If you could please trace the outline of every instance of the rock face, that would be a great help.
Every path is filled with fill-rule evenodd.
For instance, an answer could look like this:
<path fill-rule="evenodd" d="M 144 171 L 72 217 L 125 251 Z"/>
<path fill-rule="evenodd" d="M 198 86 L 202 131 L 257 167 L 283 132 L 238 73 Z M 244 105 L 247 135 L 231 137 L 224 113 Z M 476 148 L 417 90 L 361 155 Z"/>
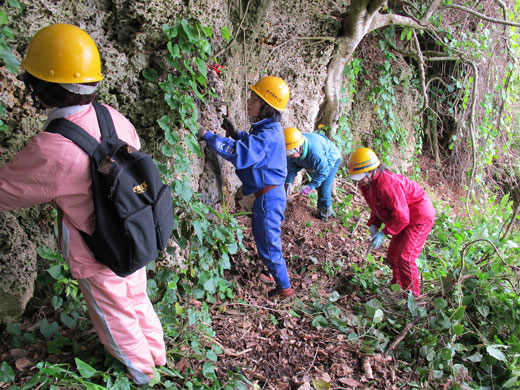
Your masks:
<path fill-rule="evenodd" d="M 36 276 L 37 262 L 36 246 L 29 240 L 27 235 L 20 225 L 15 217 L 10 212 L 0 212 L 0 273 L 1 277 L 0 290 L 0 319 L 4 322 L 14 321 L 18 318 L 25 307 L 28 301 L 32 297 L 34 286 L 34 280 Z"/>
<path fill-rule="evenodd" d="M 268 0 L 235 1 L 221 0 L 191 1 L 172 0 L 130 1 L 90 0 L 47 2 L 21 0 L 23 11 L 6 6 L 8 25 L 15 35 L 10 49 L 20 61 L 25 54 L 29 41 L 40 28 L 55 22 L 74 24 L 86 30 L 97 44 L 101 54 L 104 79 L 98 90 L 98 101 L 112 105 L 130 119 L 137 129 L 145 151 L 164 161 L 160 152 L 165 136 L 156 121 L 170 111 L 157 84 L 143 77 L 143 69 L 158 68 L 160 80 L 175 72 L 166 65 L 167 41 L 162 29 L 164 24 L 174 24 L 181 19 L 198 20 L 213 31 L 212 48 L 217 57 L 208 61 L 224 66 L 221 75 L 211 74 L 210 82 L 218 97 L 199 106 L 199 126 L 225 135 L 220 126 L 223 114 L 228 114 L 242 131 L 249 128 L 245 105 L 250 92 L 249 86 L 265 75 L 275 75 L 285 79 L 291 89 L 291 97 L 282 119 L 282 127 L 294 126 L 309 133 L 317 128 L 324 99 L 323 87 L 331 54 L 334 48 L 333 39 L 341 30 L 341 14 L 346 11 L 347 3 L 307 0 L 283 2 Z M 2 288 L 2 304 L 9 308 L 9 314 L 0 314 L 0 323 L 21 315 L 32 289 L 36 258 L 34 245 L 24 238 L 27 231 L 31 242 L 41 242 L 37 236 L 39 216 L 28 215 L 22 229 L 10 213 L 4 213 L 0 246 L 10 249 L 2 253 L 0 280 Z M 7 109 L 3 119 L 9 127 L 8 132 L 0 132 L 0 164 L 7 162 L 40 129 L 47 115 L 32 108 L 32 100 L 16 76 L 0 66 L 1 104 Z M 231 165 L 206 149 L 203 156 L 191 155 L 190 184 L 194 190 L 200 192 L 204 201 L 217 209 L 222 202 L 229 202 L 239 182 Z M 370 94 L 364 90 L 366 83 L 360 81 L 355 95 L 346 87 L 343 117 L 347 124 L 344 137 L 369 145 L 373 137 L 371 130 L 375 105 L 362 97 Z M 409 118 L 415 109 L 413 96 L 405 99 L 406 103 L 396 107 L 398 118 Z M 230 31 L 231 41 L 224 40 L 220 31 L 224 26 Z M 412 135 L 415 130 L 410 120 L 401 124 Z M 408 144 L 414 146 L 413 136 Z M 16 235 L 6 233 L 17 230 Z M 18 285 L 13 289 L 13 280 Z M 344 164 L 349 160 L 345 155 Z"/>

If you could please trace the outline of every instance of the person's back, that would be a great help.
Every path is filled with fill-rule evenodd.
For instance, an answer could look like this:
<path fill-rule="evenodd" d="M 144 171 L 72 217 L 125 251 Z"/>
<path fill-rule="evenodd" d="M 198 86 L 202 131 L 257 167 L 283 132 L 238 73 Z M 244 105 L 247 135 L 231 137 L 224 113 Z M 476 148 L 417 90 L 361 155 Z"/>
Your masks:
<path fill-rule="evenodd" d="M 70 266 L 71 273 L 77 280 L 88 308 L 90 317 L 101 341 L 110 353 L 124 364 L 136 384 L 147 384 L 153 376 L 153 366 L 166 364 L 166 355 L 161 324 L 146 293 L 146 271 L 144 267 L 125 278 L 118 277 L 109 268 L 97 261 L 81 236 L 80 231 L 90 234 L 94 229 L 95 218 L 91 187 L 90 157 L 73 142 L 58 134 L 40 132 L 15 156 L 11 162 L 0 167 L 0 210 L 10 210 L 53 201 L 58 208 L 61 251 Z M 51 110 L 46 125 L 53 119 L 65 118 L 80 126 L 96 139 L 100 140 L 100 131 L 95 112 L 91 104 L 95 97 L 98 82 L 102 79 L 99 54 L 95 44 L 87 33 L 75 26 L 60 24 L 55 24 L 42 29 L 33 37 L 22 65 L 25 70 L 24 79 L 27 89 L 32 92 L 34 106 L 41 104 Z M 108 108 L 118 135 L 121 139 L 137 149 L 140 145 L 138 136 L 130 122 L 114 109 Z M 82 48 L 81 52 L 86 58 L 77 58 L 77 45 Z"/>
<path fill-rule="evenodd" d="M 429 205 L 430 202 L 426 194 L 420 185 L 407 177 L 392 172 L 387 169 L 381 169 L 379 173 L 375 175 L 370 186 L 360 186 L 363 195 L 369 206 L 375 213 L 379 219 L 387 224 L 387 232 L 391 234 L 397 234 L 402 228 L 411 224 L 423 223 L 425 220 L 429 220 L 433 217 L 434 213 L 430 207 L 424 208 L 424 204 Z"/>
<path fill-rule="evenodd" d="M 308 196 L 312 190 L 317 189 L 318 195 L 317 209 L 319 218 L 325 220 L 333 214 L 331 193 L 333 182 L 341 161 L 341 154 L 338 148 L 324 135 L 317 133 L 311 133 L 303 134 L 296 128 L 293 127 L 284 129 L 284 134 L 286 145 L 286 150 L 288 165 L 288 173 L 286 179 L 286 187 L 287 195 L 290 196 L 292 192 L 295 175 L 304 168 L 311 178 L 311 181 L 302 188 L 301 194 Z"/>
<path fill-rule="evenodd" d="M 241 142 L 236 142 L 236 159 L 229 159 L 236 167 L 236 174 L 240 179 L 244 187 L 244 194 L 253 193 L 267 186 L 283 184 L 287 173 L 287 164 L 285 156 L 283 137 L 283 133 L 279 122 L 271 119 L 265 119 L 253 124 L 251 133 L 242 132 L 238 133 Z"/>

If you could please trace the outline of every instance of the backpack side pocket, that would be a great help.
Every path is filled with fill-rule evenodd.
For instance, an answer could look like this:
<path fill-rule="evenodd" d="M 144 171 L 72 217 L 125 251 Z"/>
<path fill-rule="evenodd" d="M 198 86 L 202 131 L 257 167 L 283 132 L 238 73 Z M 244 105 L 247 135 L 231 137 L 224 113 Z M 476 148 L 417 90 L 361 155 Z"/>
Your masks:
<path fill-rule="evenodd" d="M 124 222 L 126 230 L 127 245 L 129 246 L 129 253 L 133 253 L 132 258 L 127 260 L 130 262 L 130 271 L 133 272 L 152 261 L 157 257 L 157 242 L 154 225 L 154 220 L 152 207 L 148 205 L 127 217 Z"/>
<path fill-rule="evenodd" d="M 157 248 L 161 250 L 165 248 L 174 228 L 173 208 L 172 199 L 170 188 L 168 185 L 164 185 L 160 191 L 157 199 L 154 205 L 153 213 L 155 221 L 155 228 L 157 236 Z"/>

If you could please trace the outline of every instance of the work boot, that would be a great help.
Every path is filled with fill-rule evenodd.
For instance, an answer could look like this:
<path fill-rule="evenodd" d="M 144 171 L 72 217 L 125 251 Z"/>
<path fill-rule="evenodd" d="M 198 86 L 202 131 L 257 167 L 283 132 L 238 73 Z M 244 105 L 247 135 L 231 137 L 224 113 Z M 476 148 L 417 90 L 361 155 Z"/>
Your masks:
<path fill-rule="evenodd" d="M 259 275 L 259 280 L 267 284 L 275 283 L 274 277 L 266 270 L 263 270 Z"/>
<path fill-rule="evenodd" d="M 270 291 L 269 290 L 268 296 L 272 298 L 277 297 L 281 299 L 284 299 L 290 297 L 295 294 L 294 290 L 290 287 L 286 289 L 279 289 L 278 287 L 274 289 Z"/>
<path fill-rule="evenodd" d="M 333 213 L 332 207 L 327 208 L 318 208 L 318 215 L 321 220 L 326 221 L 329 219 L 327 218 L 333 215 Z"/>

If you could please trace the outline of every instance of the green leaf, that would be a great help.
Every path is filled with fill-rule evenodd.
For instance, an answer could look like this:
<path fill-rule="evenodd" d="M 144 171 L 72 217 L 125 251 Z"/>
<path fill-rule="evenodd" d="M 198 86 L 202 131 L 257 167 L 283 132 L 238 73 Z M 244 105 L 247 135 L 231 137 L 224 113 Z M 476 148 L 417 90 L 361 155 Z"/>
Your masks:
<path fill-rule="evenodd" d="M 60 264 L 56 264 L 56 265 L 51 266 L 47 271 L 51 276 L 53 279 L 58 280 L 62 279 L 63 277 L 62 271 L 62 267 Z"/>
<path fill-rule="evenodd" d="M 208 360 L 215 362 L 218 360 L 218 357 L 213 350 L 208 350 L 206 353 L 206 358 L 207 356 Z"/>
<path fill-rule="evenodd" d="M 436 298 L 433 302 L 434 307 L 441 310 L 447 307 L 447 302 L 445 299 L 441 298 Z"/>
<path fill-rule="evenodd" d="M 382 321 L 384 318 L 384 313 L 381 309 L 377 309 L 374 315 L 373 319 L 374 323 L 378 323 Z"/>
<path fill-rule="evenodd" d="M 31 343 L 35 344 L 37 341 L 36 335 L 32 332 L 26 332 L 25 334 L 24 332 L 23 339 L 24 339 Z"/>
<path fill-rule="evenodd" d="M 45 246 L 41 246 L 43 247 L 38 247 L 37 250 L 38 255 L 44 259 L 48 260 L 63 261 L 64 261 L 63 257 L 62 256 L 59 252 L 55 252 L 49 248 Z"/>
<path fill-rule="evenodd" d="M 161 380 L 161 376 L 159 371 L 157 367 L 154 367 L 154 371 L 153 376 L 149 383 L 148 382 L 148 386 L 153 388 L 155 385 L 160 384 Z M 130 390 L 130 386 L 129 389 Z"/>
<path fill-rule="evenodd" d="M 441 349 L 440 354 L 441 358 L 445 360 L 451 360 L 452 358 L 452 353 L 453 353 L 451 348 L 446 348 L 448 347 Z"/>
<path fill-rule="evenodd" d="M 6 326 L 6 329 L 7 333 L 8 333 L 15 336 L 21 336 L 21 330 L 17 324 L 12 323 L 8 323 Z"/>
<path fill-rule="evenodd" d="M 212 278 L 208 280 L 203 284 L 204 289 L 211 294 L 214 294 L 217 290 L 217 286 L 215 278 Z"/>
<path fill-rule="evenodd" d="M 71 329 L 75 328 L 77 325 L 79 317 L 78 313 L 74 311 L 72 311 L 69 316 L 66 312 L 61 312 L 60 317 L 60 319 L 64 325 Z"/>
<path fill-rule="evenodd" d="M 369 301 L 365 304 L 365 309 L 369 318 L 374 319 L 375 315 L 376 315 L 376 311 L 382 307 L 382 305 L 380 301 L 374 298 Z"/>
<path fill-rule="evenodd" d="M 489 315 L 490 311 L 489 307 L 486 305 L 479 305 L 478 304 L 477 309 L 479 312 L 483 317 L 487 317 Z"/>
<path fill-rule="evenodd" d="M 194 31 L 192 27 L 187 21 L 186 19 L 182 19 L 180 23 L 180 25 L 186 34 L 187 37 L 190 42 L 196 41 L 196 36 L 194 35 Z"/>
<path fill-rule="evenodd" d="M 165 115 L 156 121 L 161 129 L 166 132 L 170 130 L 170 119 L 168 115 Z"/>
<path fill-rule="evenodd" d="M 13 73 L 17 73 L 20 65 L 20 63 L 14 55 L 7 49 L 4 49 L 0 50 L 0 60 L 3 61 L 6 67 L 9 71 Z"/>
<path fill-rule="evenodd" d="M 59 333 L 59 328 L 57 323 L 55 322 L 51 322 L 49 323 L 46 319 L 42 319 L 40 323 L 40 331 L 45 338 L 49 339 L 53 336 Z"/>
<path fill-rule="evenodd" d="M 77 358 L 75 358 L 76 365 L 80 374 L 83 378 L 90 378 L 97 373 L 97 370 L 88 364 Z"/>
<path fill-rule="evenodd" d="M 209 378 L 213 377 L 215 373 L 214 372 L 214 366 L 213 364 L 209 362 L 205 362 L 203 365 L 202 372 L 204 376 L 204 377 Z"/>
<path fill-rule="evenodd" d="M 0 10 L 0 27 L 8 22 L 8 16 L 6 12 L 2 10 Z"/>
<path fill-rule="evenodd" d="M 483 357 L 483 356 L 479 351 L 468 357 L 466 359 L 474 363 L 476 363 L 482 361 Z"/>
<path fill-rule="evenodd" d="M 177 26 L 169 26 L 168 24 L 164 24 L 163 27 L 163 31 L 170 40 L 176 37 L 178 33 Z"/>
<path fill-rule="evenodd" d="M 330 294 L 329 294 L 328 298 L 330 302 L 335 302 L 341 298 L 340 294 L 336 291 L 334 291 Z"/>
<path fill-rule="evenodd" d="M 465 306 L 460 306 L 453 314 L 451 317 L 452 319 L 457 321 L 462 319 L 464 317 L 465 311 Z"/>
<path fill-rule="evenodd" d="M 208 70 L 206 62 L 203 59 L 199 58 L 195 58 L 195 60 L 194 60 L 197 66 L 197 68 L 201 75 L 206 79 L 207 77 Z M 205 84 L 203 83 L 199 81 L 201 84 Z"/>
<path fill-rule="evenodd" d="M 62 306 L 63 302 L 63 298 L 62 298 L 58 296 L 53 296 L 51 300 L 52 305 L 54 309 L 55 310 L 59 309 Z"/>
<path fill-rule="evenodd" d="M 18 0 L 9 0 L 9 2 L 8 2 L 10 6 L 17 9 L 21 9 L 21 5 Z"/>
<path fill-rule="evenodd" d="M 514 386 L 517 382 L 519 379 L 519 377 L 518 376 L 514 376 L 510 378 L 502 384 L 502 387 L 506 388 L 510 388 Z"/>
<path fill-rule="evenodd" d="M 226 26 L 222 26 L 220 30 L 222 34 L 222 36 L 228 43 L 231 39 L 231 37 L 228 28 Z"/>
<path fill-rule="evenodd" d="M 321 315 L 319 315 L 313 319 L 312 324 L 315 328 L 318 328 L 323 327 L 321 328 L 327 327 L 328 323 L 327 319 L 323 316 Z"/>
<path fill-rule="evenodd" d="M 164 146 L 163 144 L 161 151 L 164 156 L 169 157 L 173 157 L 173 149 L 171 145 L 169 145 L 165 144 Z"/>
<path fill-rule="evenodd" d="M 453 333 L 458 336 L 461 336 L 464 330 L 464 326 L 460 324 L 454 324 L 452 328 Z"/>
<path fill-rule="evenodd" d="M 0 382 L 8 383 L 14 380 L 15 377 L 13 369 L 11 368 L 7 362 L 2 362 L 2 364 L 0 367 Z"/>
<path fill-rule="evenodd" d="M 314 380 L 313 378 L 312 382 L 315 390 L 326 390 L 330 389 L 330 384 L 324 380 Z"/>
<path fill-rule="evenodd" d="M 486 348 L 487 353 L 491 356 L 498 360 L 503 361 L 507 361 L 507 359 L 503 352 L 491 345 L 488 345 Z"/>
<path fill-rule="evenodd" d="M 145 78 L 150 81 L 155 82 L 157 81 L 158 77 L 157 71 L 156 70 L 152 68 L 153 69 L 143 69 L 142 73 Z"/>

